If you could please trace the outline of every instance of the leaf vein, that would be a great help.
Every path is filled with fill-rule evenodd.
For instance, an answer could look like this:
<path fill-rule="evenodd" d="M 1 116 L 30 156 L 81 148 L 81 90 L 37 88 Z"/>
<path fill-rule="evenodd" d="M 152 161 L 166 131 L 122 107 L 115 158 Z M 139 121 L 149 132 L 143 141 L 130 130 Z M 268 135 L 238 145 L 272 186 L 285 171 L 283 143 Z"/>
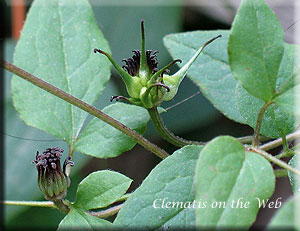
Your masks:
<path fill-rule="evenodd" d="M 62 46 L 64 61 L 65 68 L 66 72 L 66 76 L 65 77 L 67 82 L 68 92 L 68 93 L 72 94 L 69 77 L 68 76 L 68 70 L 67 55 L 65 49 L 65 45 L 66 47 L 64 40 L 63 26 L 62 19 L 62 14 L 59 2 L 58 4 L 58 9 L 60 25 L 61 26 L 60 30 L 60 34 L 62 41 Z M 72 133 L 71 133 L 69 138 L 71 143 L 70 145 L 73 146 L 73 142 L 74 128 L 74 109 L 72 105 L 71 104 L 67 104 L 69 105 L 71 109 L 71 113 L 72 129 Z"/>

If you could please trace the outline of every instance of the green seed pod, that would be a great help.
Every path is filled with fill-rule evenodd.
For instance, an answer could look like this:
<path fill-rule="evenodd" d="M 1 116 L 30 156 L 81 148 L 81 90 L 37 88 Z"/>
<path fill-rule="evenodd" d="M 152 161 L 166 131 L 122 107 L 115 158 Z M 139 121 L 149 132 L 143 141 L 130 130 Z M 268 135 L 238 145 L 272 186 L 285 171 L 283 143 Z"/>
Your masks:
<path fill-rule="evenodd" d="M 36 153 L 36 159 L 32 162 L 36 164 L 38 172 L 38 185 L 40 189 L 43 193 L 46 199 L 52 201 L 63 199 L 67 193 L 67 189 L 70 184 L 70 180 L 68 176 L 65 171 L 68 164 L 72 166 L 75 165 L 69 156 L 66 160 L 63 165 L 63 170 L 62 172 L 60 161 L 62 154 L 63 150 L 57 147 L 55 148 L 47 148 L 42 154 Z"/>
<path fill-rule="evenodd" d="M 141 21 L 142 43 L 141 51 L 137 50 L 133 51 L 134 55 L 130 58 L 122 60 L 126 63 L 121 68 L 113 59 L 111 55 L 99 49 L 94 49 L 94 53 L 98 52 L 105 55 L 113 65 L 121 76 L 126 86 L 128 94 L 132 98 L 127 98 L 123 96 L 112 96 L 111 101 L 114 99 L 118 100 L 123 99 L 133 104 L 144 107 L 148 109 L 159 106 L 160 102 L 171 100 L 176 94 L 179 86 L 191 65 L 199 55 L 205 46 L 220 36 L 215 37 L 203 45 L 196 53 L 187 64 L 186 64 L 177 72 L 174 75 L 170 76 L 164 73 L 169 72 L 168 68 L 177 62 L 182 62 L 178 58 L 159 70 L 158 71 L 157 51 L 147 50 L 145 48 L 145 43 L 144 20 Z"/>

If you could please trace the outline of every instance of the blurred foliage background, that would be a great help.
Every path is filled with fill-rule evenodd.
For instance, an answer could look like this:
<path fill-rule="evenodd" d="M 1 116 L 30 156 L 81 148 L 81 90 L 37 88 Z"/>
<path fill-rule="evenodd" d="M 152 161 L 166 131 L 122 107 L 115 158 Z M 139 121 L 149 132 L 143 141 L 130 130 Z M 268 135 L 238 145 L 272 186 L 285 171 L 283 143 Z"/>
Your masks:
<path fill-rule="evenodd" d="M 151 2 L 142 0 L 120 0 L 110 1 L 100 0 L 91 2 L 99 27 L 110 44 L 114 59 L 121 63 L 121 59 L 130 57 L 132 49 L 140 49 L 140 20 L 145 18 L 146 34 L 146 45 L 147 49 L 159 50 L 158 59 L 161 67 L 172 60 L 163 44 L 162 39 L 167 34 L 186 31 L 201 30 L 229 29 L 240 0 L 193 0 L 189 1 L 171 0 L 152 0 Z M 49 147 L 60 147 L 67 150 L 67 144 L 37 129 L 27 126 L 18 116 L 13 106 L 10 87 L 11 73 L 5 71 L 5 95 L 4 99 L 5 111 L 5 128 L 2 132 L 5 145 L 4 162 L 4 195 L 6 200 L 44 200 L 37 186 L 37 174 L 35 166 L 31 163 L 37 150 L 42 151 Z M 188 139 L 207 141 L 219 135 L 231 135 L 235 137 L 252 134 L 252 128 L 231 121 L 218 112 L 201 93 L 191 99 L 172 108 L 162 115 L 167 127 L 176 134 Z M 114 159 L 95 159 L 79 153 L 74 154 L 75 166 L 72 170 L 71 178 L 72 182 L 67 198 L 73 202 L 78 183 L 92 171 L 104 169 L 111 169 L 122 173 L 134 180 L 130 192 L 138 187 L 151 170 L 160 160 L 154 155 L 138 145 L 133 149 Z M 33 208 L 17 206 L 5 206 L 5 221 L 7 228 L 13 229 L 38 228 L 56 228 L 63 215 L 55 209 L 43 208 Z M 111 79 L 96 104 L 97 108 L 101 109 L 110 103 L 109 99 L 113 95 L 126 95 L 124 84 L 113 69 Z M 284 29 L 288 28 L 295 20 L 293 12 L 293 0 L 285 1 L 272 1 L 267 1 L 278 17 Z M 4 43 L 4 58 L 12 63 L 13 52 L 17 41 L 11 38 L 13 24 L 11 19 L 12 1 L 6 0 L 5 11 L 6 25 L 5 29 L 6 39 Z M 199 88 L 189 79 L 185 78 L 176 97 L 172 101 L 162 104 L 165 109 L 199 92 Z M 145 136 L 171 153 L 176 149 L 160 138 L 150 122 Z M 285 179 L 279 179 L 277 183 L 277 188 L 274 197 L 285 199 L 291 194 L 288 183 Z M 262 209 L 255 225 L 263 226 L 267 224 L 275 209 Z M 293 27 L 285 32 L 287 42 L 293 42 Z M 24 1 L 26 11 L 30 6 L 30 1 Z M 170 71 L 176 71 L 176 67 Z"/>

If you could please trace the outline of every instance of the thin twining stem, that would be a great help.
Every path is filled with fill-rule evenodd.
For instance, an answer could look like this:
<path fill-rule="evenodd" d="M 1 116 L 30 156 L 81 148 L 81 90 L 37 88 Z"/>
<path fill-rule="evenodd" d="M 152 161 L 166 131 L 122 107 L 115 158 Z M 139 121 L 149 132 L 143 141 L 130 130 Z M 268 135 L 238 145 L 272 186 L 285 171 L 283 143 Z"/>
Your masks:
<path fill-rule="evenodd" d="M 0 204 L 9 205 L 25 206 L 38 207 L 45 207 L 56 208 L 55 204 L 53 202 L 49 201 L 20 201 L 4 200 L 6 201 L 2 201 Z"/>
<path fill-rule="evenodd" d="M 106 218 L 114 215 L 118 213 L 121 208 L 122 208 L 123 204 L 119 204 L 121 205 L 117 205 L 109 208 L 108 209 L 96 212 L 89 212 L 87 213 L 93 216 L 95 216 L 99 218 Z"/>
<path fill-rule="evenodd" d="M 292 167 L 283 161 L 270 154 L 265 151 L 258 148 L 252 147 L 247 147 L 248 150 L 259 154 L 266 158 L 268 160 L 283 168 L 300 176 L 300 171 Z"/>
<path fill-rule="evenodd" d="M 259 149 L 267 151 L 268 150 L 270 150 L 282 145 L 283 141 L 282 138 L 279 138 L 275 140 L 267 143 L 260 146 Z M 300 138 L 300 130 L 298 130 L 286 136 L 286 141 L 288 142 L 294 140 L 298 138 Z"/>
<path fill-rule="evenodd" d="M 181 104 L 182 104 L 191 99 L 202 92 L 199 91 L 197 92 L 181 101 L 175 104 L 170 106 L 170 107 L 164 109 L 167 111 L 175 107 L 180 105 Z"/>
<path fill-rule="evenodd" d="M 6 201 L 1 201 L 0 204 L 8 205 L 27 206 L 36 207 L 40 207 L 57 208 L 57 207 L 54 202 L 48 201 L 18 201 L 4 200 Z M 101 218 L 106 218 L 110 216 L 112 216 L 119 212 L 119 211 L 123 205 L 124 204 L 119 204 L 121 205 L 114 206 L 104 210 L 97 212 L 87 212 L 88 214 Z"/>
<path fill-rule="evenodd" d="M 163 159 L 167 157 L 168 153 L 156 145 L 152 143 L 142 136 L 133 130 L 99 110 L 92 106 L 73 96 L 50 84 L 38 78 L 22 69 L 15 66 L 6 61 L 2 61 L 2 67 L 7 70 L 28 81 L 33 84 L 54 95 L 75 106 L 83 110 L 105 122 L 119 130 L 125 134 L 130 137 L 142 146 L 152 152 L 159 157 Z"/>
<path fill-rule="evenodd" d="M 63 200 L 58 200 L 54 202 L 50 201 L 18 201 L 4 200 L 6 201 L 1 201 L 0 204 L 9 205 L 26 206 L 37 207 L 41 207 L 56 208 L 66 214 L 70 211 L 69 207 L 65 204 Z"/>

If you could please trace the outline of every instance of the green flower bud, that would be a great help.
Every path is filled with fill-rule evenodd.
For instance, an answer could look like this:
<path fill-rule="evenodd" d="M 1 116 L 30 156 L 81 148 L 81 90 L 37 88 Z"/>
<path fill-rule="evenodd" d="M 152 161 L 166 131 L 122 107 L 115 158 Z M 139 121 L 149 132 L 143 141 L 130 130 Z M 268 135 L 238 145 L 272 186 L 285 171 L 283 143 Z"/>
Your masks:
<path fill-rule="evenodd" d="M 111 101 L 114 99 L 118 100 L 123 99 L 133 104 L 144 107 L 149 109 L 158 106 L 163 101 L 171 100 L 176 94 L 179 86 L 191 65 L 199 55 L 205 46 L 220 36 L 215 37 L 203 45 L 196 53 L 187 64 L 184 65 L 178 72 L 171 76 L 167 75 L 166 72 L 169 72 L 168 68 L 177 62 L 181 62 L 181 60 L 177 59 L 173 61 L 158 71 L 157 65 L 158 67 L 157 55 L 158 51 L 146 50 L 145 47 L 145 43 L 144 20 L 141 21 L 142 43 L 141 51 L 137 50 L 133 50 L 133 57 L 122 60 L 126 63 L 121 68 L 113 59 L 111 55 L 99 49 L 94 49 L 94 53 L 98 52 L 105 55 L 113 65 L 121 76 L 126 86 L 128 94 L 132 98 L 128 98 L 121 96 L 112 96 Z"/>
<path fill-rule="evenodd" d="M 63 150 L 57 147 L 55 148 L 48 148 L 41 154 L 37 151 L 36 155 L 36 159 L 32 162 L 36 164 L 38 172 L 38 185 L 40 189 L 43 193 L 46 199 L 53 201 L 63 199 L 67 193 L 67 189 L 70 185 L 70 181 L 69 177 L 66 173 L 66 167 L 69 163 L 72 167 L 74 164 L 70 157 L 67 157 L 63 165 L 63 170 L 62 172 L 60 161 L 62 154 Z"/>

